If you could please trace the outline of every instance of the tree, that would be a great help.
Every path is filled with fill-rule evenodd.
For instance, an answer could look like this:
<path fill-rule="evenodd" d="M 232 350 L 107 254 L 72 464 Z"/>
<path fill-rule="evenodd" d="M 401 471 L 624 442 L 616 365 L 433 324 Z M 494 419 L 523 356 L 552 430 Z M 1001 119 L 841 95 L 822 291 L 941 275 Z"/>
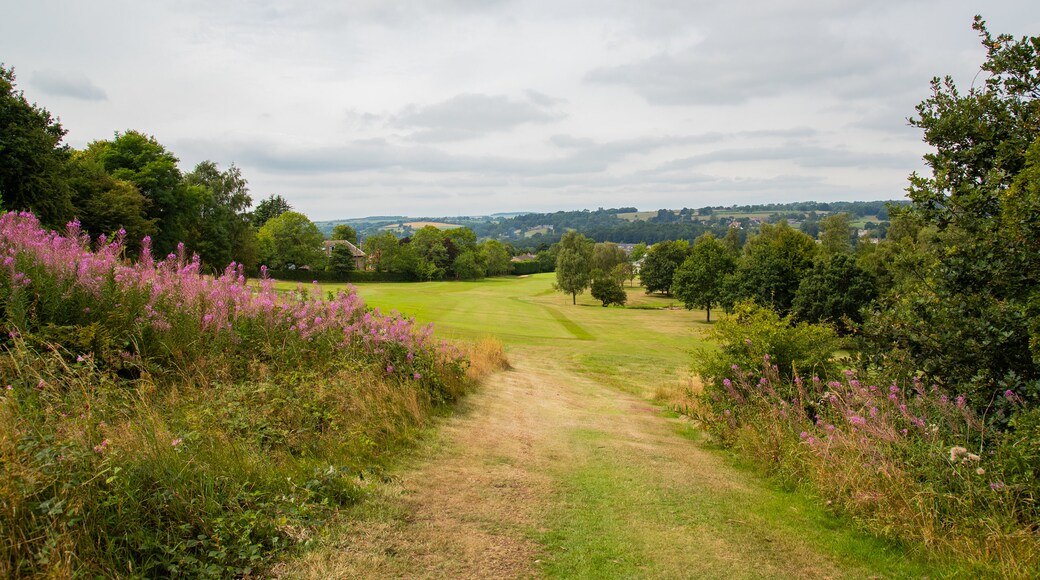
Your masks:
<path fill-rule="evenodd" d="M 270 220 L 257 232 L 257 239 L 260 261 L 274 269 L 294 269 L 304 267 L 316 268 L 323 266 L 324 258 L 322 247 L 324 237 L 314 224 L 305 216 L 297 212 L 288 211 Z"/>
<path fill-rule="evenodd" d="M 912 206 L 897 211 L 920 226 L 922 234 L 931 232 L 936 242 L 923 245 L 923 283 L 901 285 L 884 298 L 882 310 L 864 327 L 877 354 L 891 361 L 898 355 L 906 372 L 923 372 L 928 380 L 947 385 L 951 392 L 964 392 L 979 409 L 988 409 L 987 418 L 1000 418 L 1001 410 L 988 408 L 1007 388 L 1021 393 L 1030 404 L 1040 400 L 1040 360 L 1037 356 L 1040 276 L 1036 222 L 1040 207 L 1034 195 L 1040 157 L 1040 37 L 992 36 L 978 16 L 974 26 L 988 55 L 981 68 L 985 80 L 962 94 L 950 77 L 932 79 L 932 95 L 917 106 L 917 114 L 909 123 L 923 131 L 925 141 L 934 149 L 925 156 L 931 175 L 911 174 L 908 192 Z"/>
<path fill-rule="evenodd" d="M 280 195 L 271 195 L 258 203 L 252 213 L 252 222 L 254 227 L 259 229 L 269 220 L 293 209 L 291 205 Z"/>
<path fill-rule="evenodd" d="M 484 277 L 486 272 L 480 260 L 477 252 L 468 250 L 459 254 L 454 261 L 452 270 L 455 272 L 456 279 L 463 280 L 476 280 Z"/>
<path fill-rule="evenodd" d="M 877 297 L 877 286 L 872 276 L 856 264 L 855 258 L 850 255 L 838 253 L 816 263 L 812 271 L 802 280 L 792 305 L 792 314 L 795 319 L 813 323 L 830 323 L 843 334 L 849 333 L 853 328 L 850 324 L 860 324 L 863 320 L 862 309 Z"/>
<path fill-rule="evenodd" d="M 156 221 L 146 217 L 148 201 L 133 184 L 113 177 L 106 173 L 98 163 L 81 152 L 73 152 L 67 166 L 68 183 L 73 195 L 72 199 L 76 216 L 83 230 L 95 236 L 102 234 L 111 237 L 120 230 L 124 230 L 127 250 L 133 255 L 139 253 L 141 240 L 156 233 Z"/>
<path fill-rule="evenodd" d="M 498 276 L 510 273 L 511 269 L 511 257 L 505 245 L 496 240 L 487 240 L 480 244 L 479 250 L 481 261 L 485 264 L 487 276 Z"/>
<path fill-rule="evenodd" d="M 358 243 L 357 232 L 352 226 L 345 224 L 339 224 L 334 226 L 330 237 L 331 240 L 345 240 L 355 245 Z"/>
<path fill-rule="evenodd" d="M 251 268 L 255 260 L 255 234 L 247 211 L 252 202 L 247 183 L 239 168 L 233 165 L 221 172 L 215 162 L 206 160 L 199 163 L 192 172 L 184 176 L 184 184 L 195 189 L 195 195 L 199 201 L 197 217 L 189 225 L 185 241 L 190 249 L 198 253 L 204 262 L 214 269 L 221 270 L 234 260 Z"/>
<path fill-rule="evenodd" d="M 416 231 L 409 239 L 408 246 L 414 252 L 418 259 L 414 272 L 419 280 L 443 279 L 457 256 L 457 252 L 449 253 L 448 248 L 445 242 L 446 238 L 442 231 L 432 226 L 426 226 Z"/>
<path fill-rule="evenodd" d="M 640 277 L 647 294 L 654 292 L 670 293 L 675 270 L 684 262 L 689 253 L 689 244 L 684 240 L 678 241 L 664 241 L 653 245 L 649 250 L 640 269 Z"/>
<path fill-rule="evenodd" d="M 365 239 L 364 248 L 368 257 L 368 264 L 375 270 L 381 272 L 409 272 L 413 271 L 402 262 L 403 247 L 399 240 L 390 232 L 383 232 Z"/>
<path fill-rule="evenodd" d="M 328 270 L 339 273 L 343 273 L 352 271 L 356 269 L 356 264 L 353 253 L 349 248 L 342 245 L 335 245 L 331 247 L 327 268 Z"/>
<path fill-rule="evenodd" d="M 584 292 L 589 286 L 591 282 L 591 264 L 594 242 L 575 231 L 569 231 L 560 240 L 556 263 L 556 282 L 554 287 L 558 290 L 572 295 L 572 304 L 576 304 L 576 296 Z"/>
<path fill-rule="evenodd" d="M 758 234 L 749 238 L 743 249 L 743 254 L 738 261 L 735 277 L 735 284 L 740 298 L 754 299 L 758 304 L 771 306 L 783 314 L 789 312 L 801 280 L 812 267 L 817 250 L 816 242 L 807 235 L 789 227 L 785 220 L 776 225 L 764 224 Z"/>
<path fill-rule="evenodd" d="M 673 278 L 672 294 L 682 301 L 686 309 L 701 308 L 706 309 L 706 318 L 709 323 L 711 308 L 725 300 L 727 288 L 726 281 L 735 269 L 736 263 L 723 242 L 717 239 L 711 233 L 707 233 L 696 240 L 690 255 L 676 271 Z"/>
<path fill-rule="evenodd" d="M 59 122 L 46 110 L 28 102 L 23 93 L 15 90 L 15 77 L 13 69 L 7 69 L 0 62 L 0 201 L 7 210 L 31 210 L 45 227 L 59 228 L 74 216 L 71 193 L 64 176 L 64 167 L 69 155 L 68 148 L 61 144 L 66 132 Z"/>
<path fill-rule="evenodd" d="M 182 181 L 182 175 L 177 166 L 178 159 L 154 138 L 139 132 L 130 130 L 116 136 L 112 141 L 95 141 L 88 145 L 84 154 L 95 160 L 113 177 L 134 184 L 149 201 L 146 211 L 148 219 L 155 220 L 158 229 L 152 241 L 156 254 L 162 255 L 173 251 L 180 242 L 186 239 L 189 226 L 197 220 L 197 210 L 205 193 L 201 189 L 189 189 Z"/>
<path fill-rule="evenodd" d="M 826 258 L 840 254 L 850 254 L 852 250 L 851 240 L 852 234 L 851 222 L 847 213 L 840 213 L 827 216 L 819 221 L 819 236 L 822 256 Z"/>
<path fill-rule="evenodd" d="M 594 245 L 592 264 L 593 269 L 599 269 L 606 273 L 612 272 L 616 266 L 627 261 L 627 256 L 624 251 L 616 244 L 612 242 L 602 242 Z"/>
<path fill-rule="evenodd" d="M 625 304 L 627 300 L 627 295 L 623 287 L 623 274 L 620 268 L 621 264 L 617 264 L 613 270 L 607 271 L 598 268 L 594 268 L 591 273 L 591 294 L 593 298 L 600 301 L 604 307 L 614 304 L 621 306 Z"/>
<path fill-rule="evenodd" d="M 644 258 L 648 250 L 647 244 L 643 242 L 639 242 L 633 247 L 631 252 L 629 253 L 628 258 L 631 263 L 635 263 Z"/>

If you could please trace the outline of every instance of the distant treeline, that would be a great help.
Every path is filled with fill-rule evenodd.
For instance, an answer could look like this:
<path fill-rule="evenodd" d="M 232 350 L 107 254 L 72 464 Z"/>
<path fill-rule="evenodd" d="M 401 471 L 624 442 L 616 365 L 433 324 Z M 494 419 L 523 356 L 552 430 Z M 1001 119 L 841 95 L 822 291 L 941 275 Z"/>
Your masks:
<path fill-rule="evenodd" d="M 652 244 L 669 240 L 693 240 L 708 232 L 722 238 L 733 224 L 740 225 L 743 230 L 757 227 L 758 223 L 777 223 L 784 219 L 815 238 L 818 233 L 817 221 L 828 214 L 845 213 L 855 220 L 871 218 L 880 224 L 872 224 L 866 229 L 877 229 L 876 237 L 884 237 L 889 207 L 907 204 L 905 200 L 889 201 L 816 202 L 811 201 L 780 204 L 763 204 L 726 207 L 722 206 L 658 210 L 644 219 L 625 219 L 622 215 L 639 213 L 636 207 L 605 208 L 544 213 L 528 213 L 511 217 L 426 217 L 413 220 L 455 224 L 471 229 L 480 240 L 497 240 L 509 243 L 516 251 L 533 251 L 557 243 L 566 231 L 575 230 L 596 242 L 635 243 Z M 334 223 L 350 223 L 363 238 L 386 233 L 385 226 L 407 223 L 410 218 L 390 217 L 374 217 L 347 221 L 318 223 L 318 227 L 330 231 Z M 408 227 L 402 227 L 398 235 L 406 237 L 412 232 Z"/>

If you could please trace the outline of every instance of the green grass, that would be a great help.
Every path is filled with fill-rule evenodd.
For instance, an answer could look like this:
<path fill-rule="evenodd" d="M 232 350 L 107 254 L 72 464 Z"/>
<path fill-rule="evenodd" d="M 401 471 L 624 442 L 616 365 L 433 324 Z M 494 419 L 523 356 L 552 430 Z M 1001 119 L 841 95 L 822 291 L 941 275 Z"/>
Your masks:
<path fill-rule="evenodd" d="M 500 339 L 507 348 L 529 348 L 552 351 L 556 359 L 583 373 L 625 390 L 653 388 L 663 383 L 671 383 L 686 376 L 692 350 L 709 346 L 702 337 L 707 327 L 704 312 L 674 309 L 678 303 L 671 297 L 647 296 L 641 287 L 627 287 L 629 308 L 604 308 L 587 294 L 578 296 L 578 305 L 572 305 L 570 296 L 553 290 L 554 273 L 547 273 L 522 278 L 506 277 L 470 282 L 372 283 L 355 286 L 368 305 L 386 310 L 395 309 L 424 323 L 434 322 L 438 337 L 453 340 L 472 340 L 491 335 Z M 347 285 L 323 285 L 322 289 L 334 291 Z M 278 283 L 281 289 L 295 288 L 295 283 Z"/>
<path fill-rule="evenodd" d="M 815 569 L 820 577 L 862 578 L 867 577 L 916 578 L 957 573 L 910 555 L 903 547 L 860 532 L 823 510 L 819 502 L 797 493 L 780 491 L 767 482 L 742 475 L 738 485 L 727 487 L 699 486 L 655 476 L 646 464 L 612 434 L 577 429 L 568 435 L 576 457 L 588 458 L 560 474 L 555 510 L 550 516 L 549 529 L 538 537 L 549 553 L 542 563 L 542 573 L 551 578 L 748 578 L 804 576 L 806 569 Z M 689 569 L 690 560 L 683 551 L 696 551 L 696 570 Z M 820 558 L 818 562 L 807 566 L 807 559 Z M 691 480 L 701 477 L 691 472 Z"/>

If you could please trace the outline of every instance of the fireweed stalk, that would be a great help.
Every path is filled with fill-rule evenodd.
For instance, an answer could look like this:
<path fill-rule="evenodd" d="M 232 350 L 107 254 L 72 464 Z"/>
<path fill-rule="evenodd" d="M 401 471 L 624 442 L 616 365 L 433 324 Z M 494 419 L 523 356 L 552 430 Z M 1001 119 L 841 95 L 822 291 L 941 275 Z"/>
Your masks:
<path fill-rule="evenodd" d="M 99 360 L 138 359 L 181 367 L 206 356 L 232 358 L 240 352 L 260 353 L 272 367 L 289 369 L 313 360 L 372 361 L 399 369 L 402 377 L 425 376 L 427 366 L 461 358 L 457 351 L 432 339 L 432 325 L 420 326 L 396 313 L 368 310 L 353 288 L 323 300 L 319 287 L 301 288 L 290 297 L 280 296 L 262 267 L 259 284 L 247 284 L 243 266 L 233 263 L 217 276 L 204 275 L 198 256 L 188 256 L 182 243 L 176 252 L 157 260 L 151 254 L 149 237 L 143 240 L 141 254 L 132 262 L 126 259 L 123 230 L 110 240 L 101 235 L 93 245 L 76 221 L 68 224 L 65 234 L 44 230 L 32 214 L 11 212 L 0 217 L 0 299 L 7 309 L 7 333 L 33 332 L 47 325 L 104 326 L 113 334 L 120 352 L 93 352 Z"/>

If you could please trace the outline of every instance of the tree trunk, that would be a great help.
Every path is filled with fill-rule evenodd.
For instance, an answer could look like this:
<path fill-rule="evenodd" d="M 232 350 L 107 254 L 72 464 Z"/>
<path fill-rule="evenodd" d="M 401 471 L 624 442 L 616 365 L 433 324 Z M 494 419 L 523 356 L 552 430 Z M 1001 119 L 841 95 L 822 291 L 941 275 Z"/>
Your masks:
<path fill-rule="evenodd" d="M 707 318 L 707 322 L 710 323 L 710 307 L 708 307 L 707 309 L 706 307 Z"/>
<path fill-rule="evenodd" d="M 572 304 L 575 305 L 576 305 L 576 293 L 572 293 Z"/>

